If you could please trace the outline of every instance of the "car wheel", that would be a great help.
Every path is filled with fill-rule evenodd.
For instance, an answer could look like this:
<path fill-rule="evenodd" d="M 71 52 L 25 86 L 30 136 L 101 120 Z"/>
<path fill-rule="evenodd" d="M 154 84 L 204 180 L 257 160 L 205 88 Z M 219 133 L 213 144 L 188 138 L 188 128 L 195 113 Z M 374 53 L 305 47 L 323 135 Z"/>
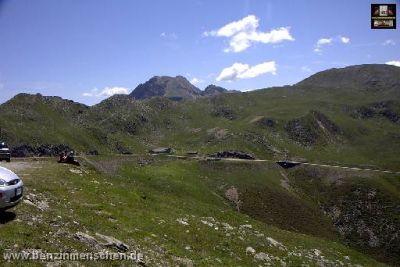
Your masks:
<path fill-rule="evenodd" d="M 8 159 L 5 161 L 9 162 L 12 160 Z"/>

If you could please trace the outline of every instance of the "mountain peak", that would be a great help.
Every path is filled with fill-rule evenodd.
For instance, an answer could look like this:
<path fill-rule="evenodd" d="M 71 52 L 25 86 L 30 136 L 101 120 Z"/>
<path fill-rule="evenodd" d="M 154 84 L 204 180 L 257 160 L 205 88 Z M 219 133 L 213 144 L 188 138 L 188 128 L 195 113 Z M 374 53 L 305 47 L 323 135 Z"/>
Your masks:
<path fill-rule="evenodd" d="M 207 86 L 203 92 L 203 95 L 217 95 L 225 93 L 229 92 L 228 91 L 228 90 L 222 87 L 212 84 L 208 86 Z"/>
<path fill-rule="evenodd" d="M 197 98 L 201 93 L 200 89 L 190 83 L 185 77 L 179 75 L 175 77 L 165 76 L 155 76 L 150 79 L 146 82 L 137 86 L 130 95 L 132 97 L 136 99 L 141 99 L 150 98 L 156 96 L 163 96 L 174 100 L 191 99 Z"/>
<path fill-rule="evenodd" d="M 337 88 L 349 88 L 372 89 L 381 88 L 390 89 L 396 87 L 396 88 L 400 87 L 400 68 L 395 66 L 384 64 L 365 64 L 361 65 L 357 65 L 340 68 L 334 68 L 319 72 L 311 76 L 296 84 L 296 85 L 301 86 Z"/>

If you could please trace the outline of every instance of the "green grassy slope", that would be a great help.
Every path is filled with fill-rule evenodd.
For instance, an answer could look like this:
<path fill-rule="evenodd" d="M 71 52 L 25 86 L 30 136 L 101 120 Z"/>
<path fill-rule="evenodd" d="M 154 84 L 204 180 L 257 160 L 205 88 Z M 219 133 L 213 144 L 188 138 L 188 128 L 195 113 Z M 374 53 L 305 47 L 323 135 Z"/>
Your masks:
<path fill-rule="evenodd" d="M 250 152 L 260 158 L 277 158 L 290 157 L 322 162 L 335 162 L 352 165 L 366 165 L 399 170 L 398 150 L 400 151 L 399 133 L 400 127 L 400 100 L 393 88 L 387 92 L 379 88 L 375 91 L 352 88 L 326 88 L 295 86 L 235 94 L 227 94 L 190 101 L 176 102 L 163 98 L 154 98 L 136 102 L 127 96 L 114 96 L 91 108 L 65 100 L 28 95 L 20 95 L 0 106 L 1 117 L 0 122 L 4 139 L 12 145 L 24 143 L 33 144 L 48 143 L 53 144 L 66 143 L 83 152 L 95 149 L 104 153 L 113 151 L 118 153 L 143 152 L 154 146 L 171 146 L 179 152 L 190 150 L 197 150 L 203 153 L 211 153 L 220 150 L 236 149 Z M 273 126 L 269 127 L 262 124 L 263 120 L 273 120 Z M 387 105 L 376 112 L 371 110 L 375 105 Z M 338 130 L 330 133 L 329 125 L 334 125 Z M 313 140 L 304 143 L 300 140 Z M 375 112 L 372 116 L 367 112 Z"/>
<path fill-rule="evenodd" d="M 280 158 L 285 154 L 294 157 L 301 157 L 310 161 L 329 162 L 338 162 L 350 164 L 366 164 L 398 169 L 400 165 L 398 161 L 397 152 L 400 148 L 398 140 L 399 124 L 382 117 L 363 119 L 354 118 L 351 113 L 353 109 L 374 102 L 386 101 L 386 97 L 371 96 L 362 92 L 330 92 L 329 90 L 309 91 L 292 87 L 272 89 L 236 95 L 224 95 L 210 99 L 205 99 L 194 102 L 186 102 L 176 108 L 173 114 L 184 114 L 183 117 L 165 115 L 177 119 L 171 131 L 164 130 L 165 137 L 160 139 L 160 144 L 170 145 L 183 150 L 188 147 L 207 153 L 217 150 L 235 149 L 251 151 L 260 158 L 270 158 L 274 156 Z M 290 139 L 285 127 L 289 121 L 307 116 L 313 110 L 322 113 L 339 127 L 340 132 L 334 140 L 324 140 L 311 146 L 304 146 Z M 214 116 L 213 110 L 222 108 L 232 111 L 235 115 L 235 119 L 228 119 L 221 116 Z M 275 121 L 275 126 L 268 128 L 259 126 L 255 121 L 262 117 L 271 119 Z M 209 131 L 216 128 L 224 129 L 222 137 L 216 136 Z"/>
<path fill-rule="evenodd" d="M 11 146 L 15 146 L 23 144 L 29 144 L 35 146 L 43 144 L 67 144 L 80 150 L 84 151 L 91 148 L 100 146 L 99 140 L 94 139 L 86 129 L 76 124 L 79 123 L 79 115 L 88 111 L 90 108 L 82 104 L 76 103 L 56 97 L 46 97 L 39 95 L 19 94 L 9 101 L 0 106 L 0 125 L 2 132 L 2 139 L 8 142 Z"/>
<path fill-rule="evenodd" d="M 271 182 L 271 187 L 280 188 L 273 178 L 275 170 L 267 170 L 268 176 L 263 177 L 264 169 L 257 166 L 253 171 L 254 178 L 242 176 L 249 166 L 220 166 L 192 161 L 179 161 L 167 159 L 135 158 L 89 158 L 90 164 L 86 163 L 80 168 L 57 164 L 49 161 L 26 163 L 25 168 L 17 172 L 26 182 L 26 196 L 36 204 L 45 202 L 48 206 L 40 210 L 34 206 L 23 203 L 16 210 L 17 218 L 0 226 L 1 251 L 16 252 L 31 249 L 52 252 L 66 251 L 77 252 L 98 251 L 102 248 L 79 241 L 74 235 L 78 232 L 83 232 L 95 237 L 95 233 L 115 237 L 130 246 L 129 251 L 138 250 L 146 256 L 148 265 L 164 264 L 186 266 L 193 264 L 197 266 L 254 266 L 260 264 L 280 265 L 284 261 L 288 266 L 311 265 L 339 265 L 386 266 L 335 241 L 280 229 L 254 219 L 242 212 L 237 212 L 230 202 L 220 195 L 221 184 L 238 186 L 241 193 L 240 184 L 251 185 L 267 180 Z M 85 262 L 89 266 L 109 265 L 111 262 Z M 17 262 L 13 261 L 1 265 L 24 266 L 27 262 Z M 245 251 L 249 247 L 253 248 L 255 252 Z M 244 183 L 243 179 L 252 179 L 248 183 Z M 112 248 L 104 248 L 110 251 L 116 251 Z M 33 265 L 42 262 L 28 262 Z M 105 169 L 108 173 L 98 172 Z M 115 266 L 122 262 L 114 262 Z M 217 172 L 218 176 L 211 173 Z"/>

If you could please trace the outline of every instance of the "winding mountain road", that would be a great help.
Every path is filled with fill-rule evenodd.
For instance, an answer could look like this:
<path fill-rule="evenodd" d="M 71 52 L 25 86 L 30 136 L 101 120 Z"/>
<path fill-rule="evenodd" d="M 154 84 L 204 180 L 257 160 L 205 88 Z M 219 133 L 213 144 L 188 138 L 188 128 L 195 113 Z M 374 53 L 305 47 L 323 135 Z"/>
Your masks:
<path fill-rule="evenodd" d="M 367 168 L 353 167 L 338 165 L 334 165 L 318 163 L 302 162 L 294 162 L 299 164 L 297 165 L 304 165 L 321 167 L 328 168 L 336 168 L 345 170 L 360 171 L 374 172 L 387 174 L 400 175 L 400 171 L 386 170 Z M 210 160 L 226 161 L 237 162 L 259 162 L 278 163 L 274 160 L 262 159 L 247 160 L 249 159 L 225 158 L 217 158 L 194 156 L 195 157 L 185 156 L 171 155 L 167 155 L 168 157 L 180 159 Z M 19 170 L 24 169 L 31 165 L 29 162 L 29 159 L 33 159 L 36 161 L 40 161 L 40 159 L 47 160 L 52 159 L 52 158 L 56 159 L 56 157 L 34 157 L 32 158 L 23 158 L 13 159 L 11 163 L 4 163 L 0 162 L 0 166 L 1 166 L 15 170 Z M 81 158 L 88 162 L 90 161 L 87 157 L 83 157 L 77 156 L 77 158 Z M 125 157 L 136 156 L 134 155 L 130 155 Z"/>
<path fill-rule="evenodd" d="M 315 166 L 329 168 L 337 168 L 346 170 L 361 171 L 378 172 L 382 173 L 400 175 L 400 171 L 386 170 L 375 169 L 367 168 L 352 167 L 337 165 L 333 165 L 316 163 L 302 162 L 298 162 L 299 164 L 297 165 L 302 165 Z M 208 158 L 208 159 L 212 160 L 225 161 L 249 162 L 264 162 L 277 163 L 277 162 L 273 160 L 261 159 L 247 160 L 249 159 L 226 158 Z M 173 155 L 168 155 L 169 157 L 180 158 L 206 159 L 207 161 L 207 158 L 200 157 L 185 157 Z"/>

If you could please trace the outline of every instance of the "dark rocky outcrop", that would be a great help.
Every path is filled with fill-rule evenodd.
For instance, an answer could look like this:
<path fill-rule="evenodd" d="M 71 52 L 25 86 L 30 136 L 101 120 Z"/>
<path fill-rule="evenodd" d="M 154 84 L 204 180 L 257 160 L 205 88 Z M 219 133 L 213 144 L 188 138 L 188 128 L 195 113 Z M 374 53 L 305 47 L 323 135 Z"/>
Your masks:
<path fill-rule="evenodd" d="M 120 142 L 116 142 L 115 144 L 115 148 L 118 152 L 118 153 L 126 155 L 128 155 L 132 154 L 131 150 L 124 144 Z"/>
<path fill-rule="evenodd" d="M 382 117 L 387 119 L 394 123 L 400 123 L 400 114 L 395 111 L 396 103 L 393 101 L 382 101 L 384 102 L 379 102 L 371 103 L 371 104 L 358 107 L 352 111 L 351 115 L 355 118 L 362 119 L 367 119 L 377 117 Z"/>
<path fill-rule="evenodd" d="M 304 119 L 300 118 L 301 119 L 296 119 L 289 121 L 285 127 L 285 129 L 287 132 L 289 136 L 289 138 L 301 144 L 306 146 L 310 146 L 314 144 L 317 140 L 318 136 L 316 132 Z"/>
<path fill-rule="evenodd" d="M 70 146 L 66 144 L 50 145 L 47 144 L 38 146 L 33 146 L 25 144 L 24 144 L 11 148 L 11 153 L 12 157 L 19 157 L 40 156 L 57 156 L 62 152 L 67 151 L 71 151 L 73 150 Z"/>
<path fill-rule="evenodd" d="M 223 152 L 219 152 L 212 154 L 208 155 L 211 157 L 218 158 L 231 158 L 244 159 L 251 160 L 255 159 L 255 157 L 248 153 L 240 151 L 221 151 Z"/>
<path fill-rule="evenodd" d="M 230 120 L 235 120 L 237 117 L 237 113 L 232 109 L 228 107 L 220 106 L 219 107 L 215 107 L 211 112 L 211 115 L 217 117 L 221 117 Z"/>
<path fill-rule="evenodd" d="M 377 176 L 371 179 L 371 173 L 365 172 L 357 172 L 332 168 L 305 166 L 300 166 L 289 171 L 290 177 L 296 177 L 296 179 L 291 179 L 292 186 L 298 188 L 318 202 L 319 207 L 330 219 L 334 229 L 344 242 L 358 248 L 358 250 L 373 255 L 376 259 L 393 264 L 393 266 L 397 266 L 400 261 L 400 219 L 398 215 L 400 212 L 400 202 L 397 196 L 391 192 L 387 191 L 385 178 Z"/>
<path fill-rule="evenodd" d="M 319 141 L 323 143 L 328 143 L 334 141 L 337 135 L 341 134 L 341 129 L 333 122 L 326 116 L 322 113 L 318 111 L 310 111 L 306 116 L 289 121 L 286 125 L 285 129 L 290 139 L 291 139 L 305 146 L 311 146 L 315 144 Z"/>
<path fill-rule="evenodd" d="M 86 152 L 86 155 L 99 155 L 99 152 L 98 151 L 94 149 L 95 150 L 90 150 Z"/>
<path fill-rule="evenodd" d="M 338 201 L 324 207 L 327 213 L 341 237 L 356 245 L 364 250 L 377 254 L 379 258 L 384 258 L 389 259 L 394 262 L 400 261 L 400 219 L 394 214 L 399 214 L 400 210 L 400 206 L 378 190 L 361 186 L 353 186 L 347 194 L 342 194 Z"/>
<path fill-rule="evenodd" d="M 276 123 L 276 121 L 275 120 L 270 118 L 263 117 L 261 118 L 255 122 L 256 124 L 257 125 L 263 128 L 268 128 L 270 129 L 275 127 Z"/>

